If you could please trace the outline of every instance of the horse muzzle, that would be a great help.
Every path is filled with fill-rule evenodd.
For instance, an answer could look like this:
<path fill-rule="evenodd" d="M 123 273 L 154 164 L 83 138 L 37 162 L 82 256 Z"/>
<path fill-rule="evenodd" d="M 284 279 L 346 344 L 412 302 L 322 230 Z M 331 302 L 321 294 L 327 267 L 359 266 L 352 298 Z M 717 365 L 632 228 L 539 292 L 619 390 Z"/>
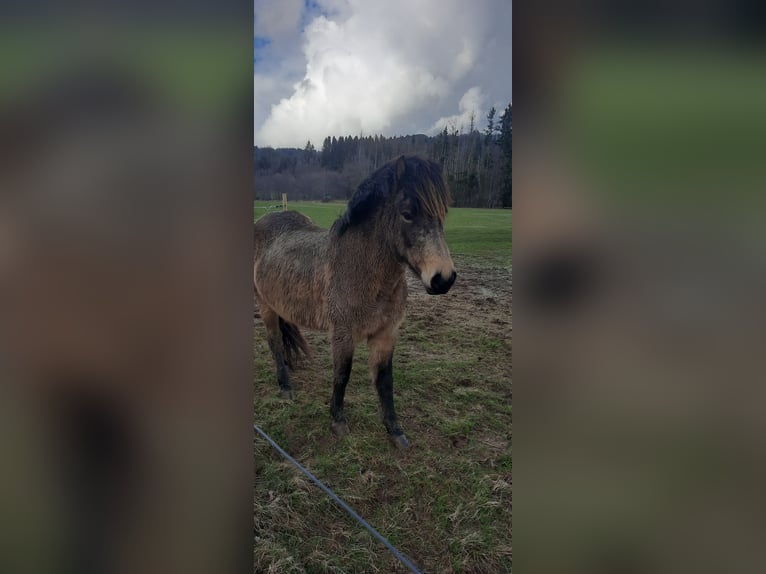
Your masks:
<path fill-rule="evenodd" d="M 440 273 L 436 273 L 432 278 L 430 282 L 430 286 L 426 286 L 426 292 L 431 295 L 445 294 L 450 290 L 456 279 L 457 273 L 453 270 L 449 276 L 445 277 Z"/>

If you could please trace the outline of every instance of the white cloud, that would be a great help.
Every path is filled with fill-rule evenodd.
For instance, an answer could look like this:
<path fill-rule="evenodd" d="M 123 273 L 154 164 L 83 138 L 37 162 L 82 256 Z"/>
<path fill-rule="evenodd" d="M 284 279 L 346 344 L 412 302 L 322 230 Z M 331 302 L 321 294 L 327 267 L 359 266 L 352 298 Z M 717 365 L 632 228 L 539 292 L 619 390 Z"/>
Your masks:
<path fill-rule="evenodd" d="M 479 86 L 475 86 L 466 91 L 459 101 L 459 114 L 439 118 L 431 127 L 430 132 L 435 133 L 443 130 L 445 126 L 451 131 L 457 129 L 465 133 L 469 131 L 471 122 L 471 116 L 473 115 L 475 125 L 475 129 L 482 130 L 484 105 L 485 99 Z"/>
<path fill-rule="evenodd" d="M 473 76 L 478 67 L 486 68 L 484 50 L 494 22 L 496 0 L 388 0 L 384 2 L 364 0 L 318 0 L 320 14 L 303 29 L 301 54 L 305 67 L 302 77 L 294 78 L 290 91 L 285 94 L 284 81 L 280 84 L 281 98 L 276 98 L 278 90 L 271 89 L 267 76 L 260 77 L 261 86 L 256 85 L 256 145 L 303 146 L 308 138 L 319 147 L 327 135 L 390 133 L 411 128 L 423 131 L 434 122 L 434 118 L 468 117 L 475 106 L 479 126 L 485 113 L 483 83 Z M 454 110 L 456 95 L 462 93 L 458 116 L 448 116 L 450 108 Z M 282 13 L 269 16 L 276 22 L 293 21 Z"/>

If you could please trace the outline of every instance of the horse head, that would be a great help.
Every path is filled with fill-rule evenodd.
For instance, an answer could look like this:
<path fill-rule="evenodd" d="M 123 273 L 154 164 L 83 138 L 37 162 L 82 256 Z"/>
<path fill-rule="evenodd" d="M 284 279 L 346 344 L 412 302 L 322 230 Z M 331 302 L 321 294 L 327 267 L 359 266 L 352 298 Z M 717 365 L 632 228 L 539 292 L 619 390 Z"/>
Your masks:
<path fill-rule="evenodd" d="M 398 190 L 395 195 L 394 208 L 395 213 L 393 229 L 398 254 L 420 278 L 430 295 L 447 293 L 453 284 L 457 275 L 444 235 L 443 223 L 446 216 L 449 195 L 439 164 L 417 158 L 406 158 L 402 156 L 396 162 L 396 178 Z"/>

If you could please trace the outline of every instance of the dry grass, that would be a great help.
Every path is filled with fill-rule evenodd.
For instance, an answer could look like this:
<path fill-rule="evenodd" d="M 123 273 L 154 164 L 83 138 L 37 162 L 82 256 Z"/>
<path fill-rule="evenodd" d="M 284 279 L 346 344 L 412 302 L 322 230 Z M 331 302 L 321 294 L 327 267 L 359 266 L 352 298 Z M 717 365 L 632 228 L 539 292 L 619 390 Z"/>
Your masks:
<path fill-rule="evenodd" d="M 408 311 L 395 357 L 395 397 L 400 420 L 413 446 L 409 453 L 398 453 L 388 443 L 379 417 L 377 398 L 366 371 L 366 348 L 358 349 L 347 393 L 347 413 L 352 434 L 341 441 L 331 434 L 328 403 L 331 392 L 331 367 L 327 337 L 322 334 L 307 334 L 316 356 L 293 374 L 296 399 L 292 402 L 280 401 L 260 319 L 254 325 L 255 352 L 254 363 L 255 417 L 260 426 L 300 462 L 319 477 L 425 572 L 501 573 L 511 571 L 512 552 L 511 533 L 512 476 L 511 447 L 511 274 L 505 269 L 470 267 L 470 260 L 457 258 L 460 277 L 452 291 L 444 297 L 428 297 L 416 281 L 412 281 Z M 357 573 L 406 571 L 382 546 L 260 439 L 255 440 L 255 572 Z"/>

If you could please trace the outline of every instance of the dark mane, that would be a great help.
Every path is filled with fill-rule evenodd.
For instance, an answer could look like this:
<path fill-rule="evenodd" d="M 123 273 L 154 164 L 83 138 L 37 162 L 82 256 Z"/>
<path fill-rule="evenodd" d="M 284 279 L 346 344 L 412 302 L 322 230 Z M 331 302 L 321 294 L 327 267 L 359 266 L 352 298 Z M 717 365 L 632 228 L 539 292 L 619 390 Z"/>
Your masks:
<path fill-rule="evenodd" d="M 438 163 L 415 156 L 402 156 L 388 163 L 372 174 L 360 184 L 349 202 L 346 212 L 335 221 L 331 229 L 339 237 L 350 227 L 367 221 L 387 199 L 399 189 L 403 189 L 406 196 L 411 199 L 416 209 L 433 218 L 443 221 L 447 213 L 448 205 L 451 200 L 448 189 L 442 175 L 442 168 Z"/>

